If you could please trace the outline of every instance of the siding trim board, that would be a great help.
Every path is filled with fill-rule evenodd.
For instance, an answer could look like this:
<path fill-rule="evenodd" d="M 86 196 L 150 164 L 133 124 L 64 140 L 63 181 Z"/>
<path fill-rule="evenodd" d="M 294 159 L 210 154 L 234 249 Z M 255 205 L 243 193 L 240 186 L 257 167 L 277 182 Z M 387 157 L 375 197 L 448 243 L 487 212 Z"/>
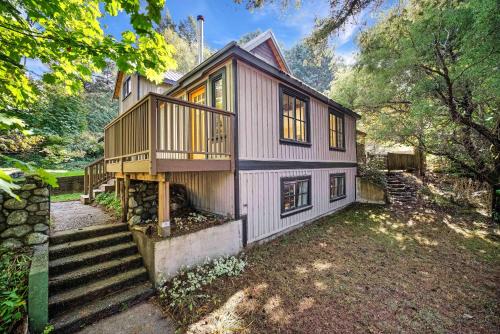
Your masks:
<path fill-rule="evenodd" d="M 256 170 L 272 170 L 295 169 L 316 169 L 339 168 L 346 168 L 357 167 L 357 162 L 335 162 L 313 161 L 277 161 L 255 160 L 239 160 L 239 170 L 247 171 Z"/>
<path fill-rule="evenodd" d="M 238 109 L 238 93 L 239 95 L 238 86 L 237 61 L 234 57 L 232 60 L 233 88 L 233 92 L 234 106 L 233 105 L 234 121 L 233 131 L 234 135 L 233 153 L 234 169 L 234 209 L 235 219 L 240 219 L 240 188 L 239 171 L 240 167 L 239 154 L 239 134 L 238 130 L 239 126 Z M 243 237 L 244 235 L 243 246 L 245 247 L 247 242 L 248 230 L 247 217 L 245 217 L 243 228 Z"/>

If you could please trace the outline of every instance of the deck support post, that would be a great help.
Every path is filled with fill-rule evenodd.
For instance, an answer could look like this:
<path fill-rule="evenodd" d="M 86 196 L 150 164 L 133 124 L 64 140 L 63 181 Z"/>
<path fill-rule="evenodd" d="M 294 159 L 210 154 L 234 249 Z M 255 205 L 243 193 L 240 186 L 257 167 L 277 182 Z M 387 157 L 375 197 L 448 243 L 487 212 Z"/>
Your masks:
<path fill-rule="evenodd" d="M 128 207 L 129 197 L 130 176 L 130 175 L 125 173 L 124 177 L 122 184 L 123 182 L 122 194 L 121 198 L 122 206 L 122 222 L 127 222 Z"/>
<path fill-rule="evenodd" d="M 170 197 L 169 199 L 170 192 L 169 188 L 170 184 L 168 181 L 160 180 L 158 183 L 158 233 L 160 237 L 166 237 L 170 236 L 171 232 L 170 221 Z"/>

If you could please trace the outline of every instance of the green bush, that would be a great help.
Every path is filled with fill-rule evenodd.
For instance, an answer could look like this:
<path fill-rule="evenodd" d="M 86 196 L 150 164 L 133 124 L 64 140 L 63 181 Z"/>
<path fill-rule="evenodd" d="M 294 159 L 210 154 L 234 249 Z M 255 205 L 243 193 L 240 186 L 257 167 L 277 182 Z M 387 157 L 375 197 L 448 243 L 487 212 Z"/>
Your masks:
<path fill-rule="evenodd" d="M 358 174 L 364 178 L 380 186 L 385 188 L 386 184 L 386 178 L 385 171 L 381 169 L 378 159 L 373 158 L 369 158 L 366 163 L 360 163 L 358 166 Z"/>
<path fill-rule="evenodd" d="M 173 279 L 164 283 L 160 289 L 160 298 L 172 312 L 178 314 L 183 321 L 188 318 L 186 312 L 191 312 L 200 301 L 209 297 L 203 293 L 203 288 L 213 283 L 217 278 L 225 277 L 238 276 L 244 271 L 246 264 L 246 260 L 233 256 L 219 258 L 212 261 L 208 260 L 203 264 L 196 267 L 190 270 L 183 270 Z"/>
<path fill-rule="evenodd" d="M 115 197 L 115 193 L 111 193 L 103 192 L 96 196 L 95 201 L 99 204 L 105 207 L 111 211 L 116 215 L 114 216 L 120 216 L 121 214 L 121 204 L 119 199 Z"/>
<path fill-rule="evenodd" d="M 0 315 L 1 319 L 0 324 L 0 333 L 12 333 L 20 320 L 25 316 L 27 308 L 26 301 L 28 290 L 28 277 L 31 259 L 26 251 L 17 251 L 15 252 L 4 249 L 0 249 Z"/>

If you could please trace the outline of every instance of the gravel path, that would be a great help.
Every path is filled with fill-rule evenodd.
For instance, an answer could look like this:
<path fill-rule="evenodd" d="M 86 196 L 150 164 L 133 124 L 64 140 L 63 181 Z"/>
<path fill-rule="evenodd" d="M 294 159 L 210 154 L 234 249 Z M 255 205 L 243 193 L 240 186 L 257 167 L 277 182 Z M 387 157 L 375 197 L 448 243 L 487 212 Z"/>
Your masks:
<path fill-rule="evenodd" d="M 128 309 L 110 317 L 101 320 L 93 324 L 82 329 L 78 334 L 92 334 L 96 333 L 103 334 L 114 334 L 118 333 L 123 334 L 172 334 L 176 333 L 176 329 L 174 321 L 164 316 L 159 308 L 152 298 L 152 300 L 136 305 Z"/>
<path fill-rule="evenodd" d="M 116 219 L 111 215 L 99 208 L 88 205 L 84 205 L 77 201 L 70 201 L 66 202 L 51 203 L 51 218 L 52 222 L 51 227 L 52 232 L 71 229 L 75 229 L 95 225 L 106 224 L 114 222 Z"/>

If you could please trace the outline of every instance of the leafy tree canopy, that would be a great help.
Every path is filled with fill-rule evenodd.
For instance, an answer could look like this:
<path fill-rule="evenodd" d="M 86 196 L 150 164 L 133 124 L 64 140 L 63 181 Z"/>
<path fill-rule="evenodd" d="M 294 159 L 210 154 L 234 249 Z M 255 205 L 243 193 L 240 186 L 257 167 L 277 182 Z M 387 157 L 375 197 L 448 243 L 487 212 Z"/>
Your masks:
<path fill-rule="evenodd" d="M 18 109 L 36 95 L 36 88 L 26 75 L 27 69 L 22 62 L 23 58 L 38 60 L 50 66 L 50 70 L 42 76 L 43 81 L 52 84 L 62 84 L 68 91 L 75 92 L 82 88 L 84 82 L 90 80 L 92 73 L 104 69 L 107 60 L 113 60 L 120 70 L 127 72 L 137 71 L 156 81 L 161 80 L 164 72 L 175 66 L 172 56 L 174 48 L 166 43 L 162 36 L 154 31 L 153 24 L 159 22 L 165 0 L 147 0 L 144 11 L 139 1 L 117 0 L 28 0 L 24 1 L 6 0 L 0 3 L 0 79 L 0 103 L 4 109 Z M 116 16 L 121 10 L 129 14 L 134 31 L 123 31 L 120 41 L 112 36 L 104 33 L 98 21 L 104 14 Z"/>
<path fill-rule="evenodd" d="M 375 26 L 362 34 L 359 40 L 360 50 L 359 64 L 356 68 L 339 73 L 332 86 L 332 97 L 363 113 L 365 125 L 369 127 L 369 133 L 383 140 L 408 143 L 436 155 L 445 157 L 469 174 L 492 185 L 500 181 L 500 114 L 499 110 L 500 82 L 498 68 L 499 60 L 500 20 L 498 2 L 494 0 L 448 1 L 428 0 L 424 1 L 411 1 L 405 6 L 392 10 Z"/>

